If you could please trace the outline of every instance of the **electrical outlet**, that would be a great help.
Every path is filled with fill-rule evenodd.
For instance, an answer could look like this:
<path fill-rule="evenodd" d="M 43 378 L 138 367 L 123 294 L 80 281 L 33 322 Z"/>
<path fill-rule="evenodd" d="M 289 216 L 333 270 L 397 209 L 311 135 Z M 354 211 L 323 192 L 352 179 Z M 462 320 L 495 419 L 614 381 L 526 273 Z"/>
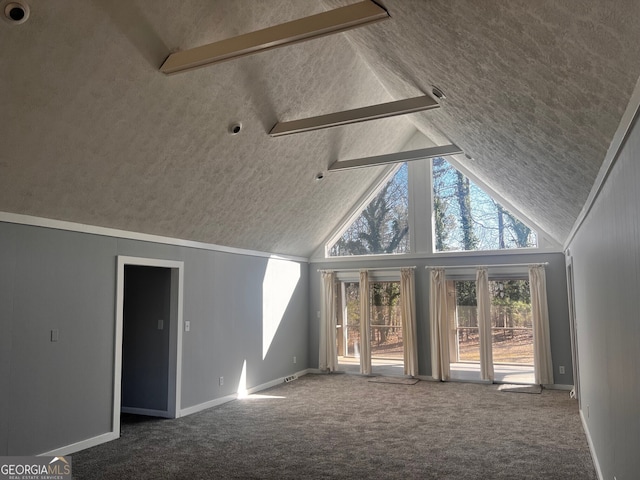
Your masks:
<path fill-rule="evenodd" d="M 561 374 L 565 374 L 565 367 L 563 366 L 559 366 L 559 373 Z"/>
<path fill-rule="evenodd" d="M 297 363 L 297 359 L 296 356 L 293 356 L 293 363 L 295 364 Z"/>
<path fill-rule="evenodd" d="M 59 330 L 57 329 L 53 329 L 52 331 L 51 329 L 51 334 L 50 341 L 53 342 L 58 342 L 59 336 Z"/>
<path fill-rule="evenodd" d="M 222 386 L 224 385 L 224 377 L 220 376 L 222 377 L 219 377 L 219 385 Z"/>
<path fill-rule="evenodd" d="M 190 321 L 186 321 L 185 320 L 184 325 L 185 332 L 189 332 L 190 330 Z"/>

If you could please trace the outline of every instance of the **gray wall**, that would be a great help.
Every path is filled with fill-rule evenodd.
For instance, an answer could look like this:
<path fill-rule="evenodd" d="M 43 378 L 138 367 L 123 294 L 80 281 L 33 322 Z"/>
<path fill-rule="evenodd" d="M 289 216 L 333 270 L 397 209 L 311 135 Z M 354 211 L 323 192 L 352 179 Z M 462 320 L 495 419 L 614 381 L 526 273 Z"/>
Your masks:
<path fill-rule="evenodd" d="M 637 478 L 640 471 L 640 366 L 640 234 L 640 128 L 637 121 L 596 201 L 569 248 L 574 264 L 577 332 L 579 354 L 581 406 L 604 479 L 610 479 L 616 476 L 618 480 Z"/>
<path fill-rule="evenodd" d="M 554 369 L 554 380 L 556 384 L 573 385 L 572 367 L 565 264 L 564 255 L 558 254 L 517 254 L 506 256 L 496 255 L 488 256 L 440 257 L 436 258 L 404 260 L 400 259 L 377 261 L 362 259 L 345 262 L 332 262 L 314 263 L 310 271 L 310 303 L 309 354 L 308 363 L 313 369 L 318 367 L 318 322 L 317 313 L 320 309 L 321 295 L 321 276 L 316 269 L 367 268 L 384 267 L 415 266 L 416 304 L 419 375 L 431 376 L 429 312 L 429 272 L 424 266 L 431 265 L 486 265 L 512 263 L 536 263 L 549 262 L 546 272 L 550 324 L 551 346 Z M 559 365 L 565 366 L 565 374 L 561 375 L 558 370 Z"/>
<path fill-rule="evenodd" d="M 168 409 L 169 368 L 171 296 L 171 270 L 167 268 L 127 265 L 125 269 L 122 365 L 122 406 L 163 411 Z M 157 327 L 159 319 L 163 322 L 162 330 Z"/>
<path fill-rule="evenodd" d="M 247 360 L 247 386 L 256 386 L 307 368 L 308 265 L 299 263 L 301 275 L 267 356 L 262 358 L 262 303 L 263 277 L 269 262 L 268 258 L 211 251 L 0 222 L 0 347 L 0 383 L 3 387 L 0 401 L 0 455 L 27 455 L 41 453 L 72 444 L 111 431 L 117 254 L 184 261 L 184 320 L 191 321 L 191 332 L 183 332 L 182 408 L 198 405 L 236 392 L 243 360 Z M 51 329 L 59 329 L 59 341 L 54 343 L 49 340 Z M 225 376 L 225 386 L 218 386 L 219 376 Z M 298 363 L 293 365 L 292 356 L 297 356 Z"/>

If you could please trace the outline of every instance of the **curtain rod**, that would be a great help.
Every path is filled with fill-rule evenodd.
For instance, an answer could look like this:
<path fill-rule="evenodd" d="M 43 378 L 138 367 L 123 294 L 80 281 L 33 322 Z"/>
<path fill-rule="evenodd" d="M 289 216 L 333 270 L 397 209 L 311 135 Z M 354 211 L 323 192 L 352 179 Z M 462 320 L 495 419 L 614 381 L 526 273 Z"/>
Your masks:
<path fill-rule="evenodd" d="M 390 267 L 368 268 L 342 269 L 318 269 L 317 272 L 358 272 L 362 270 L 373 271 L 395 270 L 399 270 L 403 268 L 415 269 L 417 266 L 404 266 L 400 267 Z"/>
<path fill-rule="evenodd" d="M 445 269 L 472 268 L 485 267 L 489 268 L 510 267 L 521 267 L 533 265 L 537 265 L 548 266 L 550 262 L 545 262 L 537 263 L 533 263 L 503 264 L 481 265 L 466 265 L 444 266 L 426 266 L 425 269 L 433 269 L 440 268 Z"/>

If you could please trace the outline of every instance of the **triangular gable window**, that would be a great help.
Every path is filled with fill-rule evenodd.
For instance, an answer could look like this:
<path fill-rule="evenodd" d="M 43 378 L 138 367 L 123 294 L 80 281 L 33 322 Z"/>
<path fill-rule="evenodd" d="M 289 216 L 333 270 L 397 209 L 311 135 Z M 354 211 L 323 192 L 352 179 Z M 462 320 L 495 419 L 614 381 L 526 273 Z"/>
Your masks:
<path fill-rule="evenodd" d="M 432 177 L 433 181 L 433 209 L 434 251 L 444 251 L 494 250 L 533 247 L 537 247 L 537 234 L 504 208 L 465 176 L 441 157 L 433 159 Z"/>
<path fill-rule="evenodd" d="M 405 162 L 398 170 L 392 178 L 387 182 L 336 242 L 329 249 L 329 256 L 341 256 L 379 254 L 409 253 L 408 196 L 408 170 Z"/>

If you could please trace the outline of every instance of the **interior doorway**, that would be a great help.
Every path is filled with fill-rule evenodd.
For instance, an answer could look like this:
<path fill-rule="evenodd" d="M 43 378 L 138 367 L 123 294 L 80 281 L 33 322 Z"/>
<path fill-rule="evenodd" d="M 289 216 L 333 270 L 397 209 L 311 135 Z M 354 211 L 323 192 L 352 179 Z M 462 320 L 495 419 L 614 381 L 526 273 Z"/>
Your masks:
<path fill-rule="evenodd" d="M 183 262 L 119 256 L 117 263 L 117 282 L 113 422 L 113 430 L 119 437 L 121 412 L 158 417 L 175 418 L 180 416 L 181 355 L 182 338 Z"/>

